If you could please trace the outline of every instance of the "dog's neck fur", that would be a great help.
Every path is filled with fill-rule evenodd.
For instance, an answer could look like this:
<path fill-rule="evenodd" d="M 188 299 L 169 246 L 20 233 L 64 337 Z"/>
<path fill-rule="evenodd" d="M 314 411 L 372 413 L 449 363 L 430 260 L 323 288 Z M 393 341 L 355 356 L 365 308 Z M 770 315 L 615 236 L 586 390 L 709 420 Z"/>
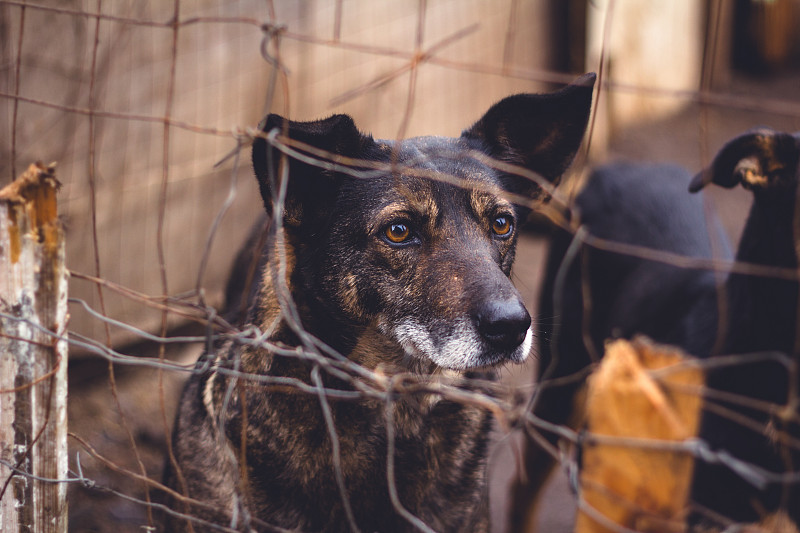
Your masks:
<path fill-rule="evenodd" d="M 731 299 L 730 305 L 733 310 L 730 322 L 727 350 L 736 353 L 765 350 L 777 350 L 787 353 L 797 353 L 796 324 L 798 290 L 797 283 L 758 275 L 732 273 L 729 279 L 727 288 Z M 797 199 L 797 187 L 786 190 L 757 192 L 742 235 L 736 259 L 744 263 L 796 269 L 798 265 L 795 232 L 795 206 Z"/>

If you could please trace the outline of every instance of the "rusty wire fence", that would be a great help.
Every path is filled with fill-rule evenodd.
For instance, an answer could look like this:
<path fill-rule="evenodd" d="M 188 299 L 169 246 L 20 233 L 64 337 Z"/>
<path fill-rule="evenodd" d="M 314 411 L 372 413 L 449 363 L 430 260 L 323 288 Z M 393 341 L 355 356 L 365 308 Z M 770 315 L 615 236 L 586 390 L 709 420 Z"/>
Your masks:
<path fill-rule="evenodd" d="M 563 9 L 544 2 L 391 1 L 386 4 L 342 1 L 142 2 L 69 1 L 56 3 L 0 0 L 2 81 L 0 185 L 10 183 L 32 160 L 57 161 L 70 281 L 69 478 L 42 482 L 68 483 L 71 531 L 139 531 L 156 526 L 155 512 L 181 513 L 158 502 L 162 466 L 169 460 L 170 434 L 180 390 L 201 353 L 221 338 L 281 351 L 253 331 L 219 317 L 227 273 L 248 231 L 263 209 L 252 174 L 249 153 L 259 119 L 270 111 L 302 121 L 347 111 L 362 130 L 390 139 L 426 134 L 457 136 L 499 98 L 515 92 L 540 92 L 570 81 L 585 67 L 599 73 L 590 133 L 569 174 L 576 176 L 610 155 L 676 161 L 698 171 L 725 140 L 753 125 L 767 124 L 784 131 L 800 130 L 800 105 L 795 90 L 798 77 L 787 76 L 769 84 L 715 79 L 722 16 L 715 1 L 702 6 L 695 54 L 698 67 L 694 85 L 671 87 L 625 80 L 617 58 L 609 61 L 615 13 L 626 0 L 605 3 L 565 2 Z M 346 378 L 363 397 L 386 400 L 415 387 L 490 410 L 498 418 L 497 444 L 490 458 L 493 531 L 506 531 L 510 481 L 519 478 L 521 434 L 555 436 L 577 445 L 588 437 L 574 428 L 553 426 L 531 414 L 528 399 L 535 393 L 534 364 L 504 370 L 489 394 L 468 391 L 450 382 L 433 383 L 423 375 L 397 381 L 329 356 L 315 339 L 307 339 L 308 353 L 320 371 Z M 546 243 L 540 235 L 528 234 L 521 238 L 514 278 L 529 305 L 535 309 Z M 576 506 L 586 507 L 569 479 L 545 495 L 543 530 L 571 529 Z M 690 268 L 730 271 L 731 261 L 697 261 L 581 235 L 588 245 Z M 628 95 L 667 104 L 667 111 L 642 120 L 610 125 L 609 101 Z M 733 236 L 742 228 L 747 197 L 711 197 Z M 555 191 L 555 200 L 541 207 L 551 221 L 563 222 L 570 203 L 567 193 Z M 598 17 L 599 53 L 585 52 L 586 19 Z M 332 399 L 346 393 L 299 381 L 293 384 L 301 393 Z M 576 457 L 557 447 L 548 448 L 565 473 L 577 472 Z M 796 278 L 795 271 L 760 269 L 759 274 Z M 274 136 L 269 142 L 291 151 L 291 141 Z M 569 42 L 578 42 L 577 59 L 564 50 Z M 318 153 L 312 157 L 326 164 L 338 161 Z M 3 455 L 4 476 L 14 465 Z M 796 469 L 785 474 L 796 481 Z"/>

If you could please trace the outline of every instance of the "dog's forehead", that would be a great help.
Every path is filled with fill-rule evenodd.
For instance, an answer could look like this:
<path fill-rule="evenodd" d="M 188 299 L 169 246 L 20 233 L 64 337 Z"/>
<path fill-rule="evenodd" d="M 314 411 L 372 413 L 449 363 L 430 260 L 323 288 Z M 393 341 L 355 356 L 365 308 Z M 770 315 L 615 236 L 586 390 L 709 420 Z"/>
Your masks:
<path fill-rule="evenodd" d="M 426 183 L 429 187 L 449 189 L 472 189 L 476 187 L 485 190 L 499 190 L 500 185 L 497 172 L 487 164 L 488 158 L 473 142 L 460 138 L 425 136 L 398 141 L 379 141 L 382 147 L 382 152 L 389 162 L 396 163 L 399 167 L 398 175 L 409 184 L 417 178 L 421 178 L 419 186 Z"/>
<path fill-rule="evenodd" d="M 424 214 L 427 218 L 434 218 L 460 205 L 469 205 L 476 214 L 484 213 L 506 203 L 497 171 L 487 164 L 487 156 L 470 141 L 458 138 L 434 137 L 418 137 L 401 141 L 377 140 L 379 158 L 386 163 L 390 163 L 393 170 L 362 184 L 369 192 L 361 197 L 369 205 L 362 205 L 370 211 L 403 210 Z"/>
<path fill-rule="evenodd" d="M 482 179 L 493 181 L 495 174 L 493 170 L 480 159 L 486 156 L 471 142 L 462 138 L 455 138 L 430 136 L 407 139 L 396 143 L 387 142 L 387 146 L 393 151 L 398 162 L 411 169 L 417 168 L 443 173 L 451 172 L 457 175 L 474 179 Z"/>

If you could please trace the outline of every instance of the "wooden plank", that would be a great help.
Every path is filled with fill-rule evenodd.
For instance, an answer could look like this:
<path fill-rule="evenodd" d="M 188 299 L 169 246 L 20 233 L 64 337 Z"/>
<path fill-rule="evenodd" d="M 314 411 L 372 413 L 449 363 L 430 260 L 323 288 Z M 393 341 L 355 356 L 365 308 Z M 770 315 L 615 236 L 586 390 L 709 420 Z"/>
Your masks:
<path fill-rule="evenodd" d="M 0 493 L 0 529 L 5 532 L 27 531 L 66 533 L 67 527 L 66 483 L 52 482 L 67 479 L 68 460 L 66 439 L 67 425 L 67 271 L 64 263 L 65 249 L 62 229 L 57 217 L 56 193 L 59 186 L 54 174 L 54 165 L 32 165 L 15 181 L 0 191 Z"/>
<path fill-rule="evenodd" d="M 586 403 L 587 424 L 590 435 L 599 437 L 597 441 L 590 437 L 583 449 L 580 483 L 582 502 L 574 531 L 582 533 L 595 533 L 620 530 L 617 526 L 641 532 L 685 531 L 685 519 L 694 464 L 693 457 L 685 451 L 669 450 L 669 446 L 693 437 L 697 434 L 702 406 L 703 374 L 699 366 L 691 364 L 691 359 L 676 348 L 655 345 L 643 339 L 632 342 L 621 340 L 609 344 L 598 370 L 589 378 Z"/>

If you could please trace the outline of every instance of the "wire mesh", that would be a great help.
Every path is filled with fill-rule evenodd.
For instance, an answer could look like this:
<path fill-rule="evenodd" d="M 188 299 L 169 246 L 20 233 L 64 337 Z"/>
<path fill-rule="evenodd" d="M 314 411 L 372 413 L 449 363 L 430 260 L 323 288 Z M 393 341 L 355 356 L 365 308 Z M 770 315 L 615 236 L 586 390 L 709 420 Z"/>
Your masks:
<path fill-rule="evenodd" d="M 295 119 L 313 119 L 343 110 L 377 137 L 393 139 L 429 133 L 455 135 L 500 97 L 517 91 L 537 92 L 575 77 L 551 49 L 572 33 L 539 22 L 565 19 L 564 13 L 544 2 L 393 1 L 380 6 L 344 1 L 142 2 L 73 1 L 56 3 L 0 0 L 3 81 L 0 85 L 0 120 L 4 128 L 0 180 L 10 182 L 31 159 L 58 160 L 70 271 L 70 477 L 42 482 L 69 483 L 70 527 L 76 531 L 138 531 L 157 527 L 155 512 L 182 516 L 181 508 L 167 508 L 154 495 L 165 490 L 181 503 L 196 503 L 160 483 L 162 465 L 172 456 L 171 430 L 179 392 L 188 375 L 209 370 L 194 361 L 220 341 L 264 349 L 281 356 L 307 359 L 315 366 L 310 381 L 250 374 L 235 367 L 216 369 L 225 376 L 318 397 L 338 465 L 338 438 L 328 402 L 361 399 L 385 402 L 388 429 L 397 397 L 426 393 L 490 411 L 500 423 L 490 463 L 493 531 L 505 531 L 509 502 L 507 481 L 524 475 L 518 463 L 522 436 L 540 444 L 556 461 L 574 491 L 579 464 L 573 449 L 605 438 L 539 418 L 532 411 L 538 389 L 557 386 L 581 376 L 563 376 L 535 385 L 532 365 L 503 371 L 501 382 L 464 385 L 459 379 L 422 375 L 387 376 L 352 363 L 304 332 L 284 287 L 284 314 L 302 340 L 303 350 L 288 349 L 270 341 L 267 332 L 231 323 L 218 313 L 230 264 L 263 206 L 255 191 L 248 157 L 258 119 L 270 110 Z M 573 165 L 571 183 L 594 163 L 615 154 L 677 161 L 696 171 L 709 164 L 713 150 L 734 134 L 762 122 L 787 132 L 796 130 L 800 115 L 795 76 L 764 85 L 743 77 L 719 90 L 714 79 L 719 11 L 708 10 L 699 88 L 673 88 L 620 80 L 606 57 L 620 0 L 599 5 L 583 2 L 583 9 L 604 17 L 600 56 L 586 60 L 600 75 L 588 143 Z M 569 224 L 572 200 L 565 188 L 549 190 L 554 199 L 534 208 L 574 235 L 575 249 L 589 247 L 691 269 L 746 273 L 796 282 L 797 269 L 711 259 L 701 260 L 603 239 Z M 700 438 L 679 443 L 632 440 L 616 444 L 690 453 L 699 461 L 721 464 L 754 484 L 800 482 L 796 466 L 774 473 L 710 447 Z M 667 116 L 609 131 L 606 99 L 628 95 L 672 102 L 678 110 Z M 268 141 L 285 153 L 362 178 L 388 169 L 318 151 L 273 134 Z M 521 239 L 514 279 L 535 308 L 545 240 L 528 234 Z M 734 237 L 741 231 L 748 199 L 744 192 L 708 194 Z M 696 364 L 709 368 L 772 358 L 796 376 L 796 354 L 749 354 L 712 358 Z M 596 514 L 586 501 L 564 489 L 546 497 L 569 529 L 575 506 Z M 788 424 L 797 424 L 797 406 L 726 397 L 763 413 L 787 413 Z M 431 528 L 403 507 L 395 491 L 391 494 L 397 512 L 420 531 Z M 537 180 L 533 173 L 497 161 L 486 163 Z M 324 388 L 322 375 L 341 379 L 348 387 Z M 788 430 L 784 443 L 796 453 L 798 441 Z M 757 422 L 741 419 L 760 433 L 768 431 Z M 257 528 L 281 529 L 252 517 Z M 386 477 L 394 479 L 392 448 Z M 29 477 L 6 460 L 4 467 Z M 454 181 L 456 177 L 435 175 L 430 178 Z M 629 531 L 608 523 L 611 531 Z"/>

